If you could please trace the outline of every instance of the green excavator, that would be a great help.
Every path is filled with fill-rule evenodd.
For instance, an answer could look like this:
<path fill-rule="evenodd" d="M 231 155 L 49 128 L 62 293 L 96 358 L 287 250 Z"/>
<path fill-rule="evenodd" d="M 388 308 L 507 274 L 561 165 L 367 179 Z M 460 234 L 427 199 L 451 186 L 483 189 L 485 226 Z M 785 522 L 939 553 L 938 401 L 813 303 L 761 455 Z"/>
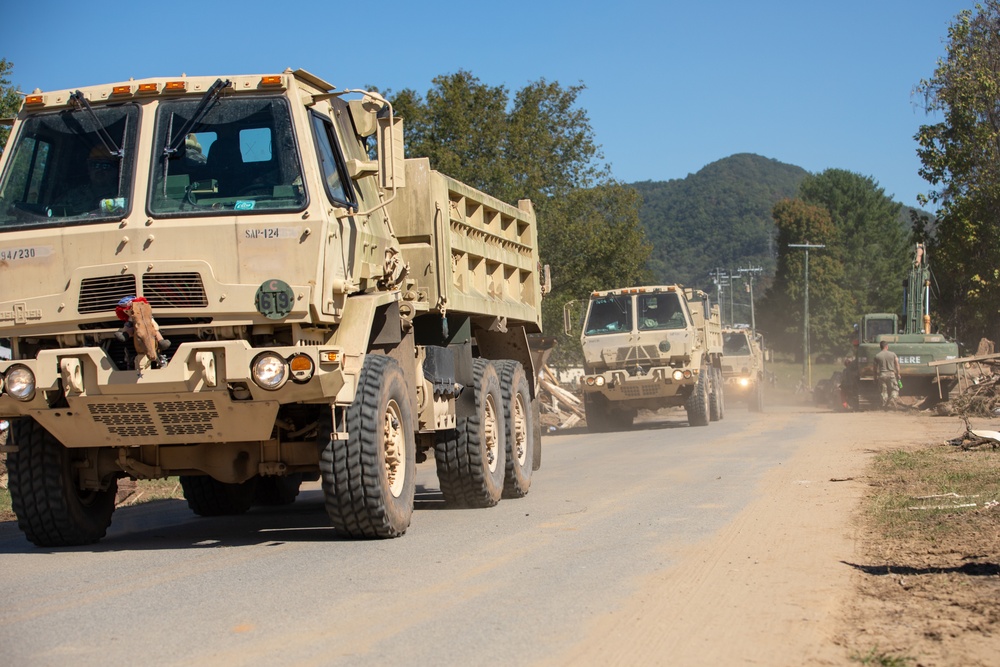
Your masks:
<path fill-rule="evenodd" d="M 931 276 L 925 245 L 918 243 L 904 288 L 902 328 L 896 313 L 866 313 L 856 326 L 855 353 L 852 372 L 854 386 L 848 395 L 854 409 L 880 405 L 880 397 L 873 369 L 873 358 L 880 348 L 880 341 L 887 341 L 890 349 L 899 357 L 901 376 L 900 396 L 902 401 L 911 404 L 928 404 L 947 399 L 950 391 L 958 382 L 958 364 L 930 365 L 934 362 L 959 359 L 958 345 L 940 333 L 932 333 L 930 310 Z"/>

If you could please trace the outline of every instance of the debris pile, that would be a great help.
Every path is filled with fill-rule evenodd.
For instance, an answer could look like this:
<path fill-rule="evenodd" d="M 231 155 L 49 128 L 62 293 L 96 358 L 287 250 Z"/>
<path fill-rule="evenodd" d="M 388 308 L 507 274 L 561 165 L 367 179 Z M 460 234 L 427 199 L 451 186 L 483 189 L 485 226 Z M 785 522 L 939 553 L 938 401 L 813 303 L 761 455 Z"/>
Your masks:
<path fill-rule="evenodd" d="M 972 429 L 968 416 L 962 416 L 966 428 L 965 433 L 958 437 L 948 441 L 948 444 L 962 448 L 964 450 L 969 450 L 981 447 L 989 447 L 993 449 L 1000 447 L 1000 432 L 990 430 L 976 429 Z"/>
<path fill-rule="evenodd" d="M 548 366 L 544 366 L 540 374 L 539 381 L 541 412 L 541 422 L 543 431 L 568 428 L 578 425 L 585 417 L 582 400 L 571 391 L 562 387 L 556 376 Z"/>
<path fill-rule="evenodd" d="M 949 415 L 960 415 L 978 417 L 994 417 L 1000 415 L 1000 354 L 994 353 L 994 343 L 985 338 L 980 341 L 976 355 L 959 359 L 960 364 L 959 385 L 952 390 L 951 398 L 938 406 L 938 413 Z"/>

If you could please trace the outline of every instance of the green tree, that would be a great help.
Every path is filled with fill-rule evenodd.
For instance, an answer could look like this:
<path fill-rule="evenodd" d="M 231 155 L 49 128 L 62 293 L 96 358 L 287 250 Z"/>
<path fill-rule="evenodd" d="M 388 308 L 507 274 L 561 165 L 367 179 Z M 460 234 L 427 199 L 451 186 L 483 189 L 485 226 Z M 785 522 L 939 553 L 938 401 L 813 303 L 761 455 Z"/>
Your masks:
<path fill-rule="evenodd" d="M 827 248 L 811 250 L 809 256 L 809 317 L 810 351 L 834 354 L 844 353 L 853 316 L 851 301 L 843 287 L 844 269 L 838 250 L 839 233 L 827 208 L 798 199 L 785 199 L 774 205 L 773 216 L 777 230 L 778 259 L 775 280 L 760 305 L 760 328 L 767 333 L 773 345 L 787 350 L 802 351 L 805 285 L 805 253 L 803 249 L 789 248 L 789 244 L 824 244 Z"/>
<path fill-rule="evenodd" d="M 997 314 L 1000 310 L 1000 203 L 1000 1 L 987 0 L 971 10 L 961 11 L 949 28 L 946 58 L 939 59 L 932 78 L 921 80 L 914 91 L 923 98 L 926 112 L 941 116 L 941 122 L 921 126 L 915 136 L 922 165 L 919 173 L 932 187 L 919 201 L 938 205 L 936 230 L 929 249 L 942 290 L 939 301 L 946 330 L 956 332 L 968 344 L 983 336 L 998 340 Z"/>
<path fill-rule="evenodd" d="M 21 98 L 9 78 L 13 71 L 13 63 L 4 58 L 0 58 L 0 119 L 13 118 L 21 106 Z M 0 124 L 0 153 L 3 152 L 9 133 L 9 127 Z"/>
<path fill-rule="evenodd" d="M 579 355 L 578 342 L 562 336 L 562 307 L 566 301 L 586 298 L 591 290 L 627 286 L 646 278 L 645 266 L 651 250 L 638 219 L 640 199 L 632 189 L 614 181 L 605 167 L 586 112 L 577 104 L 583 85 L 567 87 L 543 80 L 528 84 L 512 96 L 504 86 L 488 86 L 465 70 L 434 78 L 432 87 L 424 97 L 410 89 L 388 94 L 396 111 L 406 120 L 407 155 L 428 157 L 436 169 L 510 203 L 527 198 L 533 201 L 539 223 L 539 243 L 542 262 L 550 265 L 556 289 L 543 302 L 543 320 L 546 333 L 564 338 L 553 356 L 557 360 Z"/>
<path fill-rule="evenodd" d="M 826 254 L 843 263 L 842 284 L 856 317 L 867 312 L 899 312 L 902 307 L 902 285 L 908 266 L 909 234 L 900 221 L 901 204 L 892 201 L 872 178 L 839 169 L 829 169 L 819 174 L 807 176 L 800 186 L 800 198 L 807 203 L 822 207 L 829 213 L 836 234 Z"/>

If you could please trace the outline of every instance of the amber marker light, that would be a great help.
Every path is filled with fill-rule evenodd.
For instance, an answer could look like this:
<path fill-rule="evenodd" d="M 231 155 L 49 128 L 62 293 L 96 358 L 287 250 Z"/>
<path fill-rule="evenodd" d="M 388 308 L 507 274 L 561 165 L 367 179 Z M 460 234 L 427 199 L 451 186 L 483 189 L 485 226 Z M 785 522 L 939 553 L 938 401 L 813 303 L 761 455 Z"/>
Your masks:
<path fill-rule="evenodd" d="M 121 85 L 119 86 L 114 86 L 112 90 L 112 94 L 117 96 L 122 95 L 132 95 L 132 89 L 130 85 Z"/>
<path fill-rule="evenodd" d="M 170 81 L 165 84 L 165 91 L 186 91 L 187 85 L 185 81 Z"/>
<path fill-rule="evenodd" d="M 160 90 L 157 83 L 145 83 L 139 85 L 137 92 L 142 93 L 156 93 Z"/>
<path fill-rule="evenodd" d="M 44 104 L 44 97 L 41 95 L 30 95 L 25 97 L 25 105 L 39 105 Z"/>
<path fill-rule="evenodd" d="M 312 378 L 315 371 L 315 367 L 313 361 L 309 356 L 300 353 L 291 356 L 288 360 L 292 381 L 301 383 L 306 382 Z"/>
<path fill-rule="evenodd" d="M 282 77 L 278 75 L 271 75 L 267 76 L 262 76 L 260 83 L 261 86 L 277 86 L 282 85 Z"/>

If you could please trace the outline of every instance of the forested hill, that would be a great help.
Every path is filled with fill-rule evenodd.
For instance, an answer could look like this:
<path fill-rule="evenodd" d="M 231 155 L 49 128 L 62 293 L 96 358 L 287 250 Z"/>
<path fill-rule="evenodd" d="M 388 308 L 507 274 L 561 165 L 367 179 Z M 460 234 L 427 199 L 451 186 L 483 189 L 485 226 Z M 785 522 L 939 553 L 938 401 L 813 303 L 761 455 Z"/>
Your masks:
<path fill-rule="evenodd" d="M 712 163 L 683 179 L 657 182 L 648 181 L 631 184 L 643 197 L 640 220 L 653 247 L 649 267 L 658 283 L 680 283 L 705 289 L 711 287 L 710 273 L 717 267 L 728 270 L 752 266 L 762 266 L 766 275 L 773 275 L 775 266 L 773 207 L 778 200 L 797 196 L 800 181 L 807 175 L 805 169 L 753 154 L 737 154 Z"/>

